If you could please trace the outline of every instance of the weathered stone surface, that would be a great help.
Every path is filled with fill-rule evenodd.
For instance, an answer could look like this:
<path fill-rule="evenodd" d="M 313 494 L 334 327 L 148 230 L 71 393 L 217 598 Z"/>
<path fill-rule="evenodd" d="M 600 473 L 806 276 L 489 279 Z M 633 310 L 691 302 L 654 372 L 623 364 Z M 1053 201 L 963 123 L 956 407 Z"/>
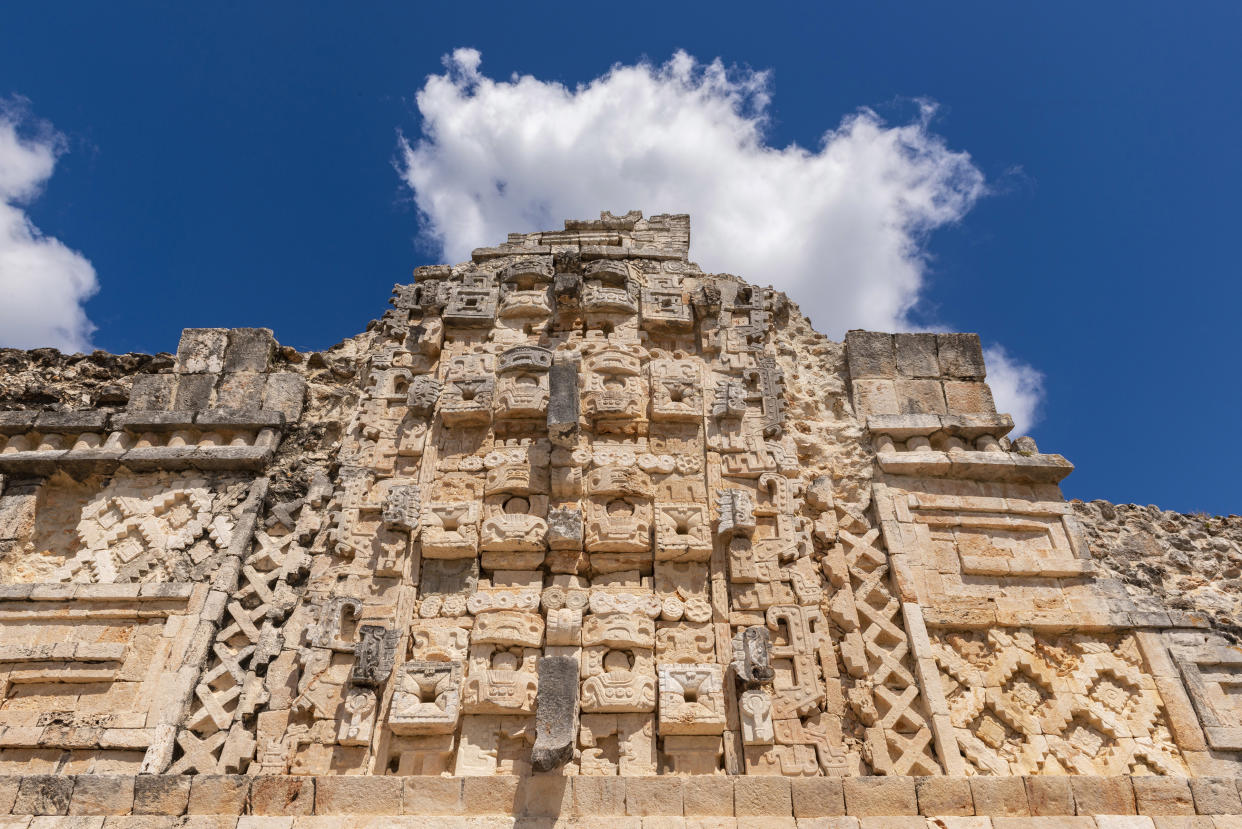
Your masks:
<path fill-rule="evenodd" d="M 531 758 L 532 767 L 537 771 L 547 772 L 560 767 L 572 758 L 578 723 L 578 660 L 565 656 L 543 656 L 538 663 L 539 688 L 536 704 L 536 737 Z"/>
<path fill-rule="evenodd" d="M 896 358 L 892 334 L 853 330 L 846 335 L 846 350 L 848 355 L 850 376 L 855 379 L 891 378 L 896 375 Z"/>
<path fill-rule="evenodd" d="M 897 375 L 910 378 L 939 378 L 941 373 L 937 356 L 936 334 L 928 333 L 897 333 L 894 338 Z"/>
<path fill-rule="evenodd" d="M 315 789 L 315 815 L 400 815 L 404 796 L 403 780 L 398 777 L 374 777 L 341 776 L 317 779 Z"/>
<path fill-rule="evenodd" d="M 1075 814 L 1074 796 L 1069 778 L 1061 776 L 1025 777 L 1028 807 L 1032 816 L 1054 816 Z"/>
<path fill-rule="evenodd" d="M 634 816 L 653 816 L 666 815 L 681 816 L 683 812 L 683 780 L 675 775 L 664 777 L 651 777 L 631 778 L 626 781 L 626 814 Z"/>
<path fill-rule="evenodd" d="M 186 808 L 186 815 L 197 815 L 241 814 L 249 795 L 249 778 L 241 775 L 223 775 L 199 774 L 193 778 Z"/>
<path fill-rule="evenodd" d="M 916 792 L 919 814 L 927 816 L 970 816 L 976 813 L 970 780 L 963 778 L 941 777 L 921 777 L 916 782 Z M 979 814 L 992 814 L 984 810 Z"/>
<path fill-rule="evenodd" d="M 844 797 L 848 814 L 861 817 L 866 816 L 885 816 L 918 815 L 916 791 L 914 780 L 909 778 L 857 777 L 843 780 Z"/>
<path fill-rule="evenodd" d="M 255 777 L 251 784 L 249 798 L 249 811 L 256 815 L 308 815 L 314 812 L 314 778 L 266 775 Z"/>
<path fill-rule="evenodd" d="M 65 776 L 45 775 L 30 775 L 21 779 L 12 811 L 14 815 L 64 815 L 68 813 L 75 778 Z"/>
<path fill-rule="evenodd" d="M 223 370 L 227 372 L 237 372 L 242 371 L 263 372 L 267 370 L 271 355 L 275 345 L 272 330 L 263 328 L 236 328 L 228 331 L 228 340 L 223 359 Z"/>
<path fill-rule="evenodd" d="M 936 335 L 938 357 L 940 372 L 944 377 L 966 380 L 982 380 L 986 376 L 982 349 L 978 335 L 970 333 L 944 333 Z"/>
<path fill-rule="evenodd" d="M 632 825 L 882 825 L 1168 816 L 1238 810 L 1242 717 L 1234 699 L 1242 664 L 1237 638 L 1238 521 L 1063 500 L 1056 484 L 1073 468 L 996 415 L 977 335 L 849 332 L 842 344 L 816 333 L 787 297 L 688 262 L 689 218 L 631 213 L 510 238 L 458 265 L 421 267 L 367 331 L 323 352 L 299 354 L 262 329 L 187 329 L 175 358 L 0 351 L 0 666 L 8 684 L 0 715 L 0 768 L 27 775 L 0 780 L 0 805 L 46 819 L 151 821 L 186 813 L 187 824 L 271 829 L 343 824 L 363 815 L 410 822 L 476 817 Z"/>
<path fill-rule="evenodd" d="M 78 775 L 75 779 L 68 814 L 73 815 L 122 815 L 131 813 L 135 804 L 135 778 L 127 775 Z"/>
<path fill-rule="evenodd" d="M 181 815 L 187 807 L 192 780 L 191 776 L 153 775 L 139 775 L 134 782 L 134 802 L 132 811 L 134 815 Z"/>
<path fill-rule="evenodd" d="M 1080 815 L 1132 815 L 1136 813 L 1133 787 L 1129 777 L 1106 778 L 1102 777 L 1071 777 L 1070 780 L 1075 802 L 1076 813 Z"/>
<path fill-rule="evenodd" d="M 1136 804 L 1136 811 L 1143 815 L 1192 815 L 1197 813 L 1188 781 L 1184 778 L 1145 776 L 1132 778 Z"/>
<path fill-rule="evenodd" d="M 1031 815 L 1027 799 L 1026 787 L 1022 778 L 1014 777 L 975 777 L 970 779 L 970 788 L 974 809 L 977 814 L 1002 817 L 1022 817 Z"/>

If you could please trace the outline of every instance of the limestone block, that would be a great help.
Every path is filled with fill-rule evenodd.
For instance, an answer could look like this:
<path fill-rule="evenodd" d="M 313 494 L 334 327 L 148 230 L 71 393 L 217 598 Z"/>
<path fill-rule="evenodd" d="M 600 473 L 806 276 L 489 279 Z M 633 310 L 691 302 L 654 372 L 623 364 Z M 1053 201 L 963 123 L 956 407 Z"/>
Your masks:
<path fill-rule="evenodd" d="M 553 817 L 572 814 L 573 804 L 572 786 L 575 781 L 575 777 L 550 774 L 537 774 L 520 777 L 517 792 L 518 805 L 516 814 L 521 817 Z"/>
<path fill-rule="evenodd" d="M 1021 777 L 992 777 L 976 776 L 970 778 L 970 788 L 976 814 L 998 817 L 1021 817 L 1030 815 L 1025 784 Z"/>
<path fill-rule="evenodd" d="M 617 816 L 625 814 L 625 801 L 626 779 L 621 777 L 607 776 L 579 776 L 573 780 L 573 815 L 577 817 L 604 816 Z"/>
<path fill-rule="evenodd" d="M 14 775 L 0 775 L 0 816 L 6 815 L 10 813 L 17 797 L 22 776 Z"/>
<path fill-rule="evenodd" d="M 909 415 L 946 414 L 945 394 L 939 380 L 924 380 L 900 379 L 895 382 L 899 413 Z"/>
<path fill-rule="evenodd" d="M 181 815 L 186 809 L 193 777 L 186 775 L 140 775 L 135 778 L 134 787 L 134 800 L 132 814 L 137 815 Z"/>
<path fill-rule="evenodd" d="M 262 405 L 262 409 L 282 412 L 288 422 L 293 423 L 300 419 L 303 409 L 306 386 L 306 382 L 302 375 L 290 372 L 271 373 L 267 378 Z"/>
<path fill-rule="evenodd" d="M 833 777 L 819 777 L 815 778 L 790 778 L 793 814 L 800 822 L 805 819 L 835 817 L 845 815 L 845 805 L 842 779 Z"/>
<path fill-rule="evenodd" d="M 460 661 L 413 660 L 402 664 L 399 670 L 388 714 L 388 726 L 396 734 L 409 735 L 420 734 L 453 733 L 457 727 L 461 712 L 460 689 L 463 667 Z"/>
<path fill-rule="evenodd" d="M 262 775 L 254 778 L 250 787 L 249 810 L 254 815 L 272 815 L 291 816 L 312 814 L 314 809 L 315 777 L 295 777 L 279 775 Z"/>
<path fill-rule="evenodd" d="M 271 330 L 263 328 L 235 328 L 228 331 L 228 341 L 224 356 L 223 370 L 227 372 L 247 371 L 258 372 L 266 372 L 275 343 Z"/>
<path fill-rule="evenodd" d="M 982 413 L 986 414 L 995 413 L 995 405 L 991 391 L 987 383 L 979 381 L 961 381 L 945 380 L 944 385 L 944 395 L 948 412 L 952 414 L 973 414 Z"/>
<path fill-rule="evenodd" d="M 519 610 L 494 610 L 477 614 L 470 638 L 472 644 L 488 644 L 537 648 L 541 646 L 543 641 L 544 621 L 540 615 Z"/>
<path fill-rule="evenodd" d="M 1131 815 L 1136 814 L 1133 786 L 1129 777 L 1119 777 L 1107 778 L 1103 777 L 1071 776 L 1070 780 L 1075 802 L 1076 814 L 1081 815 Z"/>
<path fill-rule="evenodd" d="M 545 417 L 549 402 L 550 394 L 548 373 L 554 355 L 546 349 L 533 346 L 518 346 L 502 353 L 498 361 L 495 397 L 496 417 L 501 418 Z"/>
<path fill-rule="evenodd" d="M 0 499 L 0 540 L 10 540 L 25 539 L 33 533 L 36 514 L 36 506 L 38 491 L 38 486 L 28 486 L 8 485 Z"/>
<path fill-rule="evenodd" d="M 188 328 L 183 330 L 177 351 L 177 364 L 176 368 L 179 373 L 218 373 L 224 369 L 224 356 L 228 340 L 228 330 L 220 328 Z"/>
<path fill-rule="evenodd" d="M 725 706 L 721 665 L 701 663 L 669 665 L 664 663 L 658 667 L 659 679 L 659 734 L 709 735 L 722 733 L 725 727 Z"/>
<path fill-rule="evenodd" d="M 243 812 L 249 793 L 249 778 L 242 775 L 214 775 L 201 773 L 194 776 L 192 781 L 186 809 L 187 815 L 238 815 Z"/>
<path fill-rule="evenodd" d="M 854 407 L 859 417 L 899 414 L 901 410 L 895 382 L 889 379 L 857 379 L 852 381 Z"/>
<path fill-rule="evenodd" d="M 722 773 L 723 745 L 721 736 L 669 735 L 661 738 L 661 749 L 671 772 L 680 775 L 712 775 Z"/>
<path fill-rule="evenodd" d="M 578 367 L 576 363 L 568 362 L 557 362 L 549 370 L 549 384 L 550 391 L 547 412 L 547 422 L 549 439 L 556 445 L 572 448 L 576 443 L 579 432 L 579 396 Z"/>
<path fill-rule="evenodd" d="M 467 776 L 462 779 L 463 787 L 462 791 L 463 809 L 466 814 L 515 814 L 517 805 L 518 777 L 504 775 L 492 776 Z"/>
<path fill-rule="evenodd" d="M 1195 777 L 1189 780 L 1196 812 L 1201 815 L 1242 815 L 1242 797 L 1233 778 L 1217 778 Z"/>
<path fill-rule="evenodd" d="M 1136 804 L 1136 811 L 1143 815 L 1192 815 L 1196 812 L 1191 790 L 1186 778 L 1157 776 L 1134 776 L 1132 780 Z"/>
<path fill-rule="evenodd" d="M 237 371 L 220 374 L 213 405 L 226 409 L 249 410 L 260 408 L 264 400 L 267 376 L 261 372 L 247 371 Z M 180 386 L 178 396 L 178 407 L 180 407 Z"/>
<path fill-rule="evenodd" d="M 398 777 L 371 776 L 321 776 L 316 779 L 315 790 L 315 815 L 400 815 L 404 796 L 403 778 Z"/>
<path fill-rule="evenodd" d="M 24 819 L 29 821 L 28 826 L 38 829 L 100 829 L 108 818 L 104 816 L 36 816 Z M 111 816 L 113 820 L 121 819 L 116 816 Z"/>
<path fill-rule="evenodd" d="M 212 395 L 218 376 L 214 374 L 177 375 L 172 408 L 176 411 L 183 412 L 193 411 L 207 408 L 212 403 Z"/>
<path fill-rule="evenodd" d="M 857 330 L 847 332 L 845 343 L 850 375 L 853 380 L 872 378 L 893 378 L 897 372 L 896 357 L 892 334 Z"/>
<path fill-rule="evenodd" d="M 919 814 L 927 816 L 968 816 L 976 814 L 971 788 L 970 779 L 955 777 L 921 777 L 916 779 L 916 791 Z"/>
<path fill-rule="evenodd" d="M 936 335 L 938 358 L 941 373 L 943 377 L 969 380 L 983 380 L 986 375 L 981 344 L 977 334 L 969 333 L 942 333 Z"/>
<path fill-rule="evenodd" d="M 462 706 L 464 712 L 474 714 L 514 715 L 534 713 L 539 680 L 536 671 L 537 651 L 483 644 L 472 645 L 468 674 L 462 685 Z"/>
<path fill-rule="evenodd" d="M 895 352 L 897 372 L 899 376 L 911 378 L 937 378 L 941 375 L 937 356 L 936 335 L 931 333 L 896 333 L 894 337 Z"/>
<path fill-rule="evenodd" d="M 131 815 L 129 816 L 111 816 L 103 817 L 103 826 L 107 829 L 172 829 L 183 826 L 189 829 L 218 829 L 234 829 L 238 818 L 225 818 L 221 816 L 198 816 L 183 819 L 175 816 Z M 225 820 L 229 820 L 228 827 L 221 827 Z"/>
<path fill-rule="evenodd" d="M 402 810 L 404 815 L 454 815 L 466 813 L 464 797 L 463 779 L 456 777 L 431 777 L 421 775 L 404 777 Z"/>
<path fill-rule="evenodd" d="M 661 561 L 707 561 L 711 556 L 713 545 L 706 505 L 683 503 L 655 503 L 655 559 Z"/>
<path fill-rule="evenodd" d="M 752 626 L 738 631 L 732 639 L 732 658 L 731 666 L 740 684 L 746 688 L 756 688 L 761 685 L 769 683 L 774 679 L 775 673 L 771 665 L 771 643 L 768 629 L 763 626 Z"/>
<path fill-rule="evenodd" d="M 918 809 L 914 778 L 882 777 L 846 777 L 842 782 L 847 813 L 859 817 L 876 815 L 883 816 L 918 815 Z"/>
<path fill-rule="evenodd" d="M 377 625 L 360 625 L 358 629 L 358 641 L 354 649 L 355 658 L 350 674 L 351 681 L 356 685 L 372 687 L 385 683 L 392 671 L 396 649 L 402 632 L 398 630 L 393 630 Z"/>
<path fill-rule="evenodd" d="M 74 777 L 51 775 L 29 775 L 21 778 L 16 798 L 11 811 L 16 815 L 68 815 L 74 783 Z"/>
<path fill-rule="evenodd" d="M 677 776 L 626 777 L 626 814 L 638 816 L 657 815 L 668 815 L 681 816 L 683 812 L 683 779 Z"/>
<path fill-rule="evenodd" d="M 128 775 L 79 775 L 75 780 L 69 810 L 69 815 L 122 815 L 130 813 L 135 803 L 134 789 L 135 777 Z"/>
<path fill-rule="evenodd" d="M 770 745 L 775 741 L 775 728 L 772 715 L 772 698 L 766 691 L 759 689 L 752 689 L 742 692 L 738 706 L 743 744 L 747 746 Z"/>
<path fill-rule="evenodd" d="M 1033 816 L 1071 815 L 1075 813 L 1074 797 L 1069 777 L 1060 776 L 1032 776 L 1024 778 L 1026 783 L 1028 806 Z"/>
<path fill-rule="evenodd" d="M 734 781 L 734 812 L 736 817 L 773 816 L 788 816 L 792 814 L 791 781 L 786 777 L 748 776 L 737 776 Z"/>
<path fill-rule="evenodd" d="M 1096 815 L 1094 818 L 1097 829 L 1156 829 L 1152 817 L 1142 816 L 1108 815 Z"/>
<path fill-rule="evenodd" d="M 582 548 L 583 542 L 583 523 L 581 510 L 572 508 L 552 508 L 548 513 L 546 538 L 549 547 L 553 550 L 577 550 Z"/>
<path fill-rule="evenodd" d="M 581 690 L 582 710 L 594 713 L 618 713 L 647 712 L 654 710 L 657 699 L 655 663 L 651 649 L 631 645 L 589 644 L 582 651 L 581 672 L 584 679 Z M 617 614 L 606 614 L 615 618 L 650 624 L 650 620 L 637 620 Z M 588 641 L 585 629 L 582 641 Z"/>
<path fill-rule="evenodd" d="M 481 505 L 476 502 L 457 501 L 453 502 L 430 501 L 423 504 L 421 518 L 422 555 L 427 558 L 448 559 L 473 558 L 479 550 L 479 525 L 482 513 Z"/>
<path fill-rule="evenodd" d="M 683 808 L 686 817 L 734 816 L 734 779 L 728 776 L 702 775 L 683 778 Z"/>

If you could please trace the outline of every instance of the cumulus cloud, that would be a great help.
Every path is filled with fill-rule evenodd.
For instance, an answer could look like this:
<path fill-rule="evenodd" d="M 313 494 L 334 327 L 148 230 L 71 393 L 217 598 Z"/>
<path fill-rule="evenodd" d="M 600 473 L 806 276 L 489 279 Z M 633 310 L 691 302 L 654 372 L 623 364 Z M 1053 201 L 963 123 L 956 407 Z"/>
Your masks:
<path fill-rule="evenodd" d="M 998 411 L 1010 413 L 1015 424 L 1014 435 L 1026 434 L 1039 419 L 1040 409 L 1044 396 L 1044 375 L 1035 368 L 1011 357 L 1002 345 L 990 345 L 984 352 L 988 380 Z"/>
<path fill-rule="evenodd" d="M 0 346 L 24 348 L 51 346 L 67 351 L 89 351 L 93 327 L 81 306 L 98 288 L 94 269 L 87 259 L 54 238 L 46 236 L 31 222 L 24 208 L 41 193 L 65 144 L 62 137 L 45 124 L 31 120 L 22 101 L 0 104 Z"/>
<path fill-rule="evenodd" d="M 461 48 L 445 58 L 445 73 L 428 77 L 417 95 L 423 134 L 415 141 L 402 140 L 399 170 L 414 195 L 425 235 L 452 261 L 465 260 L 473 247 L 503 241 L 507 232 L 557 228 L 563 218 L 591 218 L 601 210 L 688 213 L 692 216 L 691 256 L 707 271 L 733 273 L 787 292 L 822 331 L 839 339 L 848 328 L 900 331 L 921 328 L 910 318 L 925 285 L 928 262 L 925 243 L 931 231 L 959 221 L 986 191 L 984 176 L 966 152 L 951 149 L 930 127 L 936 107 L 924 102 L 912 122 L 892 125 L 867 108 L 849 115 L 823 134 L 816 149 L 767 144 L 771 80 L 766 72 L 727 68 L 718 60 L 705 64 L 680 51 L 664 64 L 617 65 L 601 77 L 574 88 L 524 75 L 498 82 L 482 73 L 480 52 Z"/>

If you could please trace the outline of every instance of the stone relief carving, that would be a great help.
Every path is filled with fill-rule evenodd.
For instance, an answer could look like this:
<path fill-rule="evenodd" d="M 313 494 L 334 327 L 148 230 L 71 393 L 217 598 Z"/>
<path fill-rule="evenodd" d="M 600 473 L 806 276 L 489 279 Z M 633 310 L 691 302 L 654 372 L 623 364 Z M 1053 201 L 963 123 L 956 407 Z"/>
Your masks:
<path fill-rule="evenodd" d="M 110 642 L 41 643 L 9 653 L 41 682 L 61 682 L 62 661 L 109 688 L 146 682 L 133 676 L 142 658 L 167 661 L 158 704 L 114 713 L 140 750 L 124 761 L 150 772 L 217 774 L 678 774 L 883 775 L 1185 774 L 1206 767 L 1182 745 L 1193 730 L 1222 758 L 1242 752 L 1237 651 L 1201 632 L 1141 633 L 1163 644 L 1140 646 L 1138 609 L 1112 610 L 1071 512 L 1045 470 L 1063 468 L 1032 450 L 1007 451 L 993 416 L 874 415 L 868 405 L 910 380 L 851 334 L 845 350 L 816 334 L 779 295 L 691 265 L 668 216 L 629 224 L 515 238 L 460 265 L 419 269 L 415 285 L 396 287 L 392 311 L 346 348 L 294 363 L 313 380 L 313 410 L 215 412 L 223 387 L 193 379 L 277 350 L 259 338 L 226 360 L 230 333 L 196 336 L 170 379 L 178 390 L 209 389 L 202 405 L 132 422 L 108 414 L 87 432 L 0 417 L 0 568 L 9 586 L 88 588 L 149 608 L 161 631 L 109 626 Z M 27 728 L 57 712 L 0 703 L 0 727 Z M 263 428 L 271 448 L 258 466 L 227 467 L 219 450 L 259 448 Z M 303 452 L 275 451 L 282 433 L 300 423 L 297 440 L 330 434 Z M 1171 714 L 1181 692 L 1194 718 Z M 288 384 L 254 368 L 268 390 Z M 1064 613 L 1090 625 L 1065 633 Z"/>

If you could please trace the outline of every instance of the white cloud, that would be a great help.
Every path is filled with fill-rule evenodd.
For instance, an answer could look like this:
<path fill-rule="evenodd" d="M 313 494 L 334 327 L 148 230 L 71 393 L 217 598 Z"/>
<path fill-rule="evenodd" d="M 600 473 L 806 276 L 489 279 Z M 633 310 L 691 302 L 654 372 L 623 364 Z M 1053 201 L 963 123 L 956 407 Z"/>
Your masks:
<path fill-rule="evenodd" d="M 482 74 L 479 51 L 459 48 L 445 59 L 446 73 L 430 76 L 416 96 L 424 134 L 415 142 L 402 141 L 401 175 L 413 191 L 425 233 L 451 262 L 465 260 L 474 246 L 500 243 L 508 232 L 557 228 L 563 218 L 591 218 L 601 210 L 688 213 L 692 216 L 691 256 L 708 272 L 728 272 L 786 291 L 823 332 L 839 339 L 848 328 L 899 331 L 920 328 L 909 318 L 925 285 L 928 233 L 960 220 L 985 192 L 984 176 L 966 152 L 952 150 L 929 128 L 935 107 L 923 102 L 916 121 L 891 126 L 865 108 L 824 133 L 817 149 L 769 146 L 764 138 L 770 100 L 768 73 L 726 68 L 719 60 L 704 65 L 681 51 L 663 65 L 618 65 L 588 84 L 573 88 L 523 75 L 499 82 Z M 1034 371 L 1009 359 L 1007 371 Z M 997 396 L 1025 404 L 1032 399 L 1028 397 Z"/>
<path fill-rule="evenodd" d="M 984 356 L 987 369 L 987 381 L 992 391 L 997 410 L 1011 415 L 1015 421 L 1014 436 L 1026 434 L 1039 419 L 1041 406 L 1044 396 L 1044 375 L 1036 369 L 1011 357 L 1001 345 L 991 345 L 985 349 Z"/>
<path fill-rule="evenodd" d="M 66 351 L 89 351 L 92 326 L 81 305 L 98 289 L 94 268 L 85 257 L 35 228 L 23 208 L 38 195 L 52 173 L 64 140 L 45 124 L 31 122 L 20 103 L 0 103 L 0 346 L 24 348 L 51 346 Z"/>

